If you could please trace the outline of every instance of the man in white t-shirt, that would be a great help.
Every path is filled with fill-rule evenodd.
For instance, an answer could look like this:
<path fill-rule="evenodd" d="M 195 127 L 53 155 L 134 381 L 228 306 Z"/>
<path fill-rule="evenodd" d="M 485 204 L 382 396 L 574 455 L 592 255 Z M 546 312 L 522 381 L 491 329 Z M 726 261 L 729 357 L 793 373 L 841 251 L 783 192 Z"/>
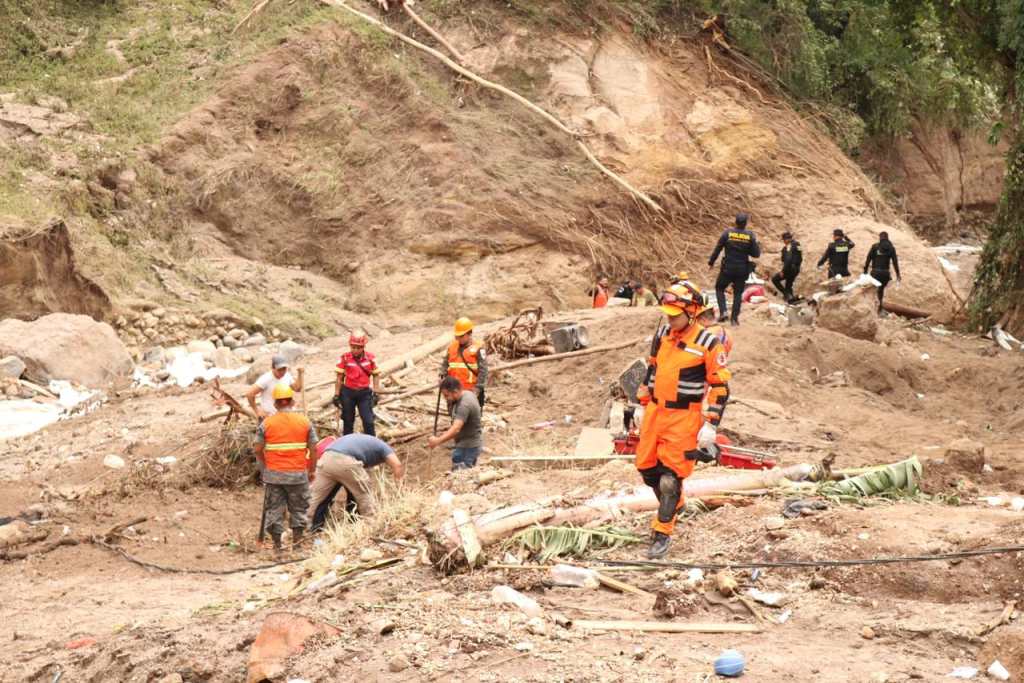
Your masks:
<path fill-rule="evenodd" d="M 282 355 L 275 355 L 272 359 L 272 369 L 260 376 L 245 395 L 252 409 L 260 419 L 271 416 L 277 412 L 272 395 L 274 387 L 279 384 L 285 384 L 289 386 L 296 392 L 302 391 L 304 376 L 304 368 L 297 368 L 297 380 L 289 371 L 287 359 Z"/>

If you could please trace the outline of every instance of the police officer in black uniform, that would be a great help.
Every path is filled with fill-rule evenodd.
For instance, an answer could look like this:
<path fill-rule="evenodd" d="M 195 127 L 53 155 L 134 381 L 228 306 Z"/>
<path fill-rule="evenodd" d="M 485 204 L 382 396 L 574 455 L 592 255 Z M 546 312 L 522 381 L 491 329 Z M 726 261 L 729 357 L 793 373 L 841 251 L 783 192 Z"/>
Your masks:
<path fill-rule="evenodd" d="M 753 265 L 750 259 L 760 257 L 761 251 L 754 233 L 746 228 L 750 217 L 745 213 L 741 213 L 736 216 L 734 228 L 725 230 L 720 237 L 708 261 L 708 266 L 712 268 L 720 253 L 725 252 L 722 262 L 721 269 L 715 284 L 716 295 L 720 314 L 719 322 L 725 322 L 727 314 L 725 291 L 730 284 L 733 289 L 733 305 L 731 319 L 732 325 L 738 325 L 743 293 L 747 279 L 752 271 Z"/>
<path fill-rule="evenodd" d="M 817 265 L 819 269 L 827 260 L 829 264 L 828 275 L 830 280 L 838 275 L 845 277 L 850 276 L 849 267 L 849 255 L 855 244 L 845 236 L 841 229 L 837 228 L 833 230 L 833 242 L 830 243 Z"/>
<path fill-rule="evenodd" d="M 792 238 L 792 233 L 787 231 L 782 234 L 784 245 L 781 251 L 782 269 L 772 277 L 772 282 L 777 290 L 781 293 L 787 303 L 793 303 L 796 299 L 793 288 L 796 279 L 800 272 L 802 264 L 802 251 L 800 243 Z"/>
<path fill-rule="evenodd" d="M 883 306 L 884 292 L 887 285 L 891 280 L 890 263 L 895 272 L 898 283 L 902 279 L 895 247 L 889 239 L 887 232 L 883 231 L 879 235 L 879 241 L 872 245 L 868 253 L 864 268 L 864 273 L 868 273 L 870 267 L 870 275 L 882 284 L 878 287 L 878 313 L 883 314 Z"/>

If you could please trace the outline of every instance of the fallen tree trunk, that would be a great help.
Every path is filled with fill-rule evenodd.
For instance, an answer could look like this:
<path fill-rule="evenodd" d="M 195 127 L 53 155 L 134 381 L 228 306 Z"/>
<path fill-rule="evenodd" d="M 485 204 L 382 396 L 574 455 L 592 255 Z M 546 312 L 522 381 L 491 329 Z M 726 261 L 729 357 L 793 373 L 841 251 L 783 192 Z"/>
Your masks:
<path fill-rule="evenodd" d="M 932 314 L 926 311 L 886 301 L 883 304 L 883 308 L 888 312 L 904 317 L 913 319 L 918 318 L 929 318 Z"/>
<path fill-rule="evenodd" d="M 492 511 L 476 517 L 472 521 L 477 537 L 485 547 L 505 538 L 522 529 L 542 522 L 551 527 L 566 524 L 577 526 L 602 523 L 628 512 L 652 511 L 657 509 L 658 502 L 652 490 L 645 486 L 637 486 L 621 491 L 607 491 L 572 507 L 559 507 L 560 498 L 556 497 Z M 799 481 L 808 478 L 814 467 L 808 463 L 773 469 L 697 479 L 687 479 L 684 483 L 684 495 L 688 498 L 718 497 L 727 492 L 772 488 L 787 480 Z M 461 546 L 461 537 L 457 528 L 450 520 L 431 533 L 431 558 L 438 567 L 451 568 L 451 559 Z"/>

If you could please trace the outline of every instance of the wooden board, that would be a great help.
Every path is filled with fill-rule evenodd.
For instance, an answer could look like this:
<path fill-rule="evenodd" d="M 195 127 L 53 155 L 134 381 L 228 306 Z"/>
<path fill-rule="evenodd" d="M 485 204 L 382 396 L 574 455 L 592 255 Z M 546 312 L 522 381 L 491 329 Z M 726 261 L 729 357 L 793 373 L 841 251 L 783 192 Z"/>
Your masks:
<path fill-rule="evenodd" d="M 640 631 L 674 633 L 757 633 L 761 631 L 760 627 L 753 624 L 731 623 L 692 623 L 648 621 L 606 621 L 574 620 L 572 625 L 585 630 Z"/>

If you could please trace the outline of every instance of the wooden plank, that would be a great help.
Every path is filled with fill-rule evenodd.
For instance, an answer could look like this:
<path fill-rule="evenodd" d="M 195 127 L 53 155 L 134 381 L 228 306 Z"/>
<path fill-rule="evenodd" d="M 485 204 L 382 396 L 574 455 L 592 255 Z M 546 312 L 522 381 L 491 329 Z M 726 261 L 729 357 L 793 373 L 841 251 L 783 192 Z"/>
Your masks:
<path fill-rule="evenodd" d="M 452 509 L 452 517 L 458 531 L 469 568 L 475 567 L 480 558 L 482 551 L 482 547 L 479 539 L 476 533 L 475 526 L 468 513 L 464 510 L 459 508 Z"/>
<path fill-rule="evenodd" d="M 759 626 L 752 624 L 724 623 L 691 623 L 647 621 L 616 621 L 574 620 L 573 626 L 586 630 L 637 631 L 675 633 L 758 633 L 762 630 Z"/>
<path fill-rule="evenodd" d="M 600 572 L 595 572 L 597 578 L 600 584 L 620 592 L 633 594 L 641 597 L 653 599 L 655 596 L 648 592 L 613 577 L 607 576 Z"/>

